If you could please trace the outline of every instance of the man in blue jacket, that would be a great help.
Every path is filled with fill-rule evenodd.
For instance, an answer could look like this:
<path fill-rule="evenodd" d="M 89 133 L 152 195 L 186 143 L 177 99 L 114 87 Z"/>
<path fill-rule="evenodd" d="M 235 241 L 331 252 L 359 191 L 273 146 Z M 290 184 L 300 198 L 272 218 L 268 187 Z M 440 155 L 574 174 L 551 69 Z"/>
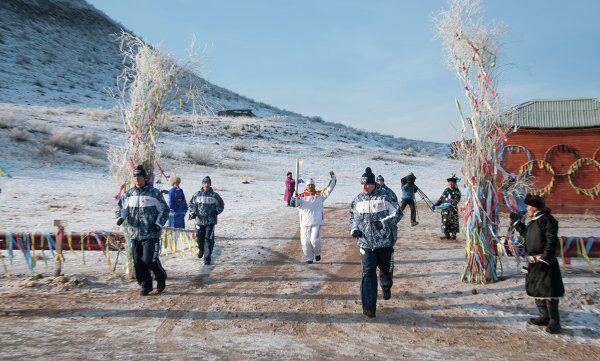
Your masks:
<path fill-rule="evenodd" d="M 390 299 L 393 280 L 394 256 L 394 249 L 397 233 L 393 231 L 396 227 L 403 214 L 399 208 L 398 204 L 386 190 L 376 186 L 375 177 L 368 167 L 361 179 L 362 192 L 354 200 L 351 204 L 349 225 L 351 235 L 355 238 L 360 249 L 362 269 L 361 295 L 363 314 L 370 318 L 376 317 L 377 287 L 377 267 L 380 271 L 379 276 L 384 300 Z"/>
<path fill-rule="evenodd" d="M 385 184 L 385 180 L 383 176 L 382 175 L 378 175 L 376 179 L 377 184 L 382 188 L 388 192 L 390 193 L 390 195 L 395 202 L 397 202 L 397 197 L 394 191 Z"/>
<path fill-rule="evenodd" d="M 401 205 L 401 210 L 404 211 L 405 207 L 409 205 L 411 213 L 411 226 L 415 226 L 419 224 L 416 219 L 416 214 L 415 193 L 418 189 L 415 183 L 416 178 L 412 172 L 409 175 L 401 179 L 402 198 Z"/>
<path fill-rule="evenodd" d="M 132 253 L 135 273 L 137 281 L 141 288 L 141 295 L 146 296 L 153 290 L 151 270 L 154 274 L 157 282 L 157 291 L 161 293 L 165 289 L 167 275 L 159 260 L 161 231 L 168 218 L 169 209 L 161 192 L 146 181 L 146 172 L 142 165 L 138 165 L 134 170 L 133 177 L 134 186 L 127 190 L 118 201 L 116 216 L 116 222 L 119 227 L 126 221 L 124 230 L 132 241 Z"/>
<path fill-rule="evenodd" d="M 211 184 L 211 178 L 207 175 L 203 180 L 202 189 L 194 194 L 189 203 L 190 219 L 196 219 L 196 239 L 199 249 L 198 258 L 204 257 L 204 265 L 210 265 L 214 244 L 214 228 L 217 222 L 218 215 L 224 211 L 224 203 L 219 194 L 213 191 Z"/>

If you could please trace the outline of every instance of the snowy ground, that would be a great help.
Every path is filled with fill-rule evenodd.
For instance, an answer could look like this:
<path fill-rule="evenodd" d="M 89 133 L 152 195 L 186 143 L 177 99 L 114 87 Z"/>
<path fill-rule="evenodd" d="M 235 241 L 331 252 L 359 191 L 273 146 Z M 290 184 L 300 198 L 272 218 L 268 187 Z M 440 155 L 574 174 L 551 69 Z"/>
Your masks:
<path fill-rule="evenodd" d="M 489 286 L 464 284 L 458 280 L 464 253 L 461 241 L 440 241 L 437 236 L 437 218 L 421 207 L 421 224 L 411 229 L 403 219 L 395 255 L 396 265 L 392 300 L 379 300 L 377 319 L 368 321 L 362 316 L 359 298 L 360 261 L 356 245 L 348 236 L 346 206 L 327 208 L 322 263 L 307 266 L 302 261 L 294 210 L 281 207 L 270 220 L 272 232 L 266 237 L 218 237 L 213 266 L 201 266 L 193 255 L 162 257 L 170 276 L 165 294 L 143 298 L 137 295 L 137 287 L 123 278 L 121 273 L 107 275 L 100 256 L 95 264 L 89 258 L 87 268 L 82 268 L 76 256 L 69 259 L 75 266 L 66 272 L 72 279 L 63 284 L 48 277 L 49 270 L 44 271 L 45 277 L 33 280 L 22 276 L 2 280 L 0 288 L 0 318 L 4 327 L 0 331 L 0 345 L 5 359 L 35 358 L 102 359 L 265 359 L 401 359 L 446 360 L 518 359 L 526 355 L 532 360 L 596 360 L 600 349 L 600 310 L 597 303 L 600 287 L 598 278 L 590 274 L 585 264 L 576 260 L 564 276 L 568 295 L 560 302 L 564 333 L 558 336 L 549 335 L 539 328 L 524 323 L 535 311 L 533 300 L 525 295 L 522 277 L 511 259 L 504 259 L 506 280 Z M 219 228 L 228 228 L 224 221 Z"/>
<path fill-rule="evenodd" d="M 255 119 L 203 118 L 197 130 L 184 125 L 185 118 L 177 118 L 175 125 L 161 134 L 165 170 L 183 177 L 182 187 L 189 198 L 205 175 L 211 175 L 215 187 L 227 205 L 218 225 L 214 266 L 201 266 L 193 255 L 166 255 L 161 258 L 169 274 L 168 289 L 163 295 L 141 298 L 134 283 L 125 280 L 121 266 L 110 276 L 101 256 L 88 253 L 84 267 L 79 253 L 66 255 L 65 279 L 51 279 L 51 268 L 40 261 L 32 277 L 18 256 L 8 268 L 12 275 L 0 277 L 0 359 L 46 358 L 89 359 L 248 359 L 360 358 L 365 359 L 515 359 L 596 359 L 600 351 L 600 281 L 581 260 L 574 260 L 564 277 L 568 295 L 560 302 L 565 333 L 554 337 L 524 323 L 534 311 L 533 301 L 524 294 L 523 279 L 512 260 L 503 260 L 505 281 L 486 286 L 465 284 L 458 281 L 464 254 L 462 241 L 439 241 L 438 217 L 420 205 L 420 225 L 411 229 L 406 218 L 400 222 L 393 298 L 379 303 L 376 321 L 366 321 L 360 312 L 359 289 L 360 264 L 356 245 L 347 232 L 347 206 L 359 189 L 358 180 L 366 165 L 385 176 L 393 190 L 398 190 L 401 176 L 414 171 L 419 186 L 434 199 L 444 189 L 446 176 L 460 167 L 456 162 L 396 148 L 371 135 L 325 124 L 320 127 L 281 118 Z M 117 189 L 102 158 L 107 146 L 121 142 L 120 124 L 112 112 L 94 109 L 57 109 L 3 105 L 0 109 L 1 166 L 14 178 L 0 178 L 0 231 L 52 230 L 52 219 L 67 219 L 67 231 L 113 230 L 112 197 Z M 281 200 L 285 171 L 292 169 L 295 158 L 303 158 L 302 177 L 315 176 L 318 185 L 326 184 L 329 170 L 335 170 L 339 180 L 326 209 L 323 262 L 309 266 L 302 263 L 296 210 L 285 207 Z M 563 235 L 598 235 L 599 216 L 558 216 Z M 50 136 L 68 130 L 82 138 L 85 131 L 92 131 L 100 139 L 70 151 L 51 145 Z M 193 165 L 185 150 L 196 145 L 211 149 L 211 166 Z M 10 133 L 15 125 L 26 130 L 26 139 L 18 141 Z"/>

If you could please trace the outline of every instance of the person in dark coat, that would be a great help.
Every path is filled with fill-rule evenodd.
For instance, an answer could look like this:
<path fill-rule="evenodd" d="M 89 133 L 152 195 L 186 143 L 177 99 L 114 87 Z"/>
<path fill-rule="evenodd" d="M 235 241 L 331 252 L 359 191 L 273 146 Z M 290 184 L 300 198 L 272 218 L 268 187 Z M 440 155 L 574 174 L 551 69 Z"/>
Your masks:
<path fill-rule="evenodd" d="M 525 202 L 527 209 L 527 215 L 531 221 L 526 225 L 522 222 L 521 217 L 518 213 L 511 213 L 510 217 L 512 225 L 525 238 L 525 249 L 528 263 L 526 281 L 526 294 L 534 298 L 540 316 L 527 320 L 530 325 L 547 326 L 546 331 L 550 333 L 558 333 L 561 329 L 559 313 L 559 297 L 563 297 L 565 292 L 558 261 L 555 255 L 559 244 L 558 233 L 558 222 L 551 214 L 551 210 L 545 206 L 544 198 L 538 196 L 526 195 Z"/>
<path fill-rule="evenodd" d="M 397 197 L 394 191 L 385 184 L 385 180 L 383 176 L 382 175 L 378 175 L 376 179 L 376 181 L 380 188 L 381 188 L 388 192 L 392 198 L 395 202 L 399 202 L 398 201 Z"/>
<path fill-rule="evenodd" d="M 349 227 L 351 236 L 355 238 L 359 247 L 362 269 L 362 279 L 360 288 L 363 314 L 370 318 L 376 317 L 377 290 L 378 286 L 377 275 L 377 268 L 379 268 L 379 278 L 384 300 L 390 300 L 393 281 L 394 257 L 394 246 L 397 240 L 397 224 L 403 215 L 396 201 L 392 198 L 391 194 L 381 187 L 376 187 L 375 177 L 370 168 L 367 168 L 361 179 L 361 192 L 353 200 L 350 211 Z"/>
<path fill-rule="evenodd" d="M 288 204 L 286 205 L 291 206 L 291 203 L 292 197 L 295 192 L 296 181 L 293 179 L 293 175 L 292 172 L 287 172 L 285 183 L 284 200 Z"/>
<path fill-rule="evenodd" d="M 445 236 L 440 239 L 456 239 L 456 235 L 459 231 L 459 224 L 458 207 L 461 197 L 461 193 L 457 186 L 458 179 L 453 175 L 453 176 L 447 179 L 448 185 L 439 199 L 433 206 L 439 206 L 444 203 L 448 203 L 450 207 L 442 209 L 441 214 L 441 228 Z"/>
<path fill-rule="evenodd" d="M 125 191 L 118 202 L 116 212 L 116 224 L 124 227 L 125 231 L 132 242 L 132 256 L 136 279 L 141 288 L 140 295 L 147 296 L 153 289 L 152 284 L 153 280 L 150 271 L 154 273 L 157 283 L 157 290 L 160 294 L 165 290 L 167 275 L 159 260 L 161 231 L 168 218 L 168 207 L 160 191 L 147 182 L 145 168 L 140 164 L 133 170 L 133 182 L 134 186 Z"/>
<path fill-rule="evenodd" d="M 196 239 L 199 249 L 198 258 L 204 258 L 204 265 L 210 265 L 214 244 L 214 232 L 215 226 L 218 222 L 218 215 L 224 211 L 224 202 L 217 192 L 213 191 L 211 178 L 207 176 L 203 179 L 202 189 L 195 193 L 191 199 L 189 205 L 190 219 L 196 219 Z"/>
<path fill-rule="evenodd" d="M 173 228 L 178 228 L 185 229 L 185 215 L 187 211 L 188 207 L 185 196 L 183 191 L 180 187 L 181 181 L 181 177 L 175 177 L 172 182 L 172 187 L 169 191 L 168 196 L 168 203 L 171 215 L 170 213 L 168 223 L 168 227 Z"/>
<path fill-rule="evenodd" d="M 417 215 L 416 210 L 415 197 L 415 193 L 418 189 L 415 183 L 416 179 L 415 175 L 411 172 L 409 175 L 401 179 L 402 198 L 401 203 L 401 209 L 403 212 L 407 204 L 410 208 L 411 212 L 411 226 L 415 226 L 419 224 L 416 218 Z"/>

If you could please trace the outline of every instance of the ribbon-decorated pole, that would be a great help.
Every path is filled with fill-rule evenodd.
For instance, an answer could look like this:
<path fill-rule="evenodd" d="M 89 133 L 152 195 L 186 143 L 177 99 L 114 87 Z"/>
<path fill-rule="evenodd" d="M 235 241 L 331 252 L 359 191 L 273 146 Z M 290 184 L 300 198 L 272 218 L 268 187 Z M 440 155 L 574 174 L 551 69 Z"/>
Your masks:
<path fill-rule="evenodd" d="M 170 55 L 162 52 L 157 47 L 148 45 L 136 36 L 123 32 L 120 36 L 120 50 L 123 56 L 123 66 L 121 74 L 117 77 L 118 95 L 118 106 L 124 128 L 124 139 L 123 146 L 109 149 L 108 156 L 112 173 L 119 187 L 116 198 L 130 185 L 132 169 L 141 164 L 146 170 L 148 183 L 154 184 L 156 166 L 166 179 L 170 178 L 158 163 L 160 154 L 157 150 L 159 130 L 171 121 L 166 109 L 173 108 L 173 102 L 178 99 L 181 105 L 185 98 L 186 104 L 191 104 L 193 113 L 198 110 L 209 115 L 212 111 L 203 97 L 203 93 L 206 89 L 198 75 L 200 68 L 199 57 L 194 53 L 192 41 L 189 60 L 179 62 Z M 197 125 L 197 117 L 190 117 L 193 126 Z"/>
<path fill-rule="evenodd" d="M 465 266 L 460 278 L 466 282 L 488 283 L 498 281 L 497 267 L 500 261 L 498 249 L 500 229 L 500 206 L 498 178 L 501 168 L 498 162 L 498 153 L 510 129 L 509 125 L 500 122 L 500 102 L 495 84 L 496 55 L 499 49 L 498 38 L 502 31 L 501 27 L 493 26 L 486 27 L 480 15 L 481 2 L 477 0 L 452 0 L 447 10 L 441 12 L 436 19 L 436 30 L 444 45 L 449 67 L 454 70 L 464 90 L 469 112 L 457 98 L 455 101 L 461 126 L 461 139 L 457 148 L 457 154 L 462 163 L 461 169 L 466 189 L 465 204 L 461 208 L 465 215 L 464 233 L 466 242 Z M 504 193 L 514 193 L 524 188 L 521 179 L 517 179 L 508 184 L 504 184 Z"/>

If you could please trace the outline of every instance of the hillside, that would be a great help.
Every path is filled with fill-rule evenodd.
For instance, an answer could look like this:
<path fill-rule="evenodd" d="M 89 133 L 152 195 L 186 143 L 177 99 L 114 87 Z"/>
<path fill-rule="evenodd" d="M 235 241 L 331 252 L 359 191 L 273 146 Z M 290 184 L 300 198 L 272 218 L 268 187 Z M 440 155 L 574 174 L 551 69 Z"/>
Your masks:
<path fill-rule="evenodd" d="M 0 97 L 0 103 L 6 103 L 78 108 L 113 108 L 117 103 L 108 92 L 115 89 L 115 79 L 121 70 L 122 58 L 115 36 L 123 29 L 129 31 L 83 0 L 5 0 L 0 3 Z M 322 122 L 319 117 L 310 118 L 253 100 L 208 82 L 198 77 L 198 82 L 208 88 L 205 98 L 213 110 L 248 108 L 260 117 L 287 116 L 289 121 L 310 124 Z M 447 153 L 447 145 L 375 134 L 375 138 L 384 145 L 396 149 L 410 148 L 442 155 Z M 347 132 L 355 132 L 349 127 Z"/>

